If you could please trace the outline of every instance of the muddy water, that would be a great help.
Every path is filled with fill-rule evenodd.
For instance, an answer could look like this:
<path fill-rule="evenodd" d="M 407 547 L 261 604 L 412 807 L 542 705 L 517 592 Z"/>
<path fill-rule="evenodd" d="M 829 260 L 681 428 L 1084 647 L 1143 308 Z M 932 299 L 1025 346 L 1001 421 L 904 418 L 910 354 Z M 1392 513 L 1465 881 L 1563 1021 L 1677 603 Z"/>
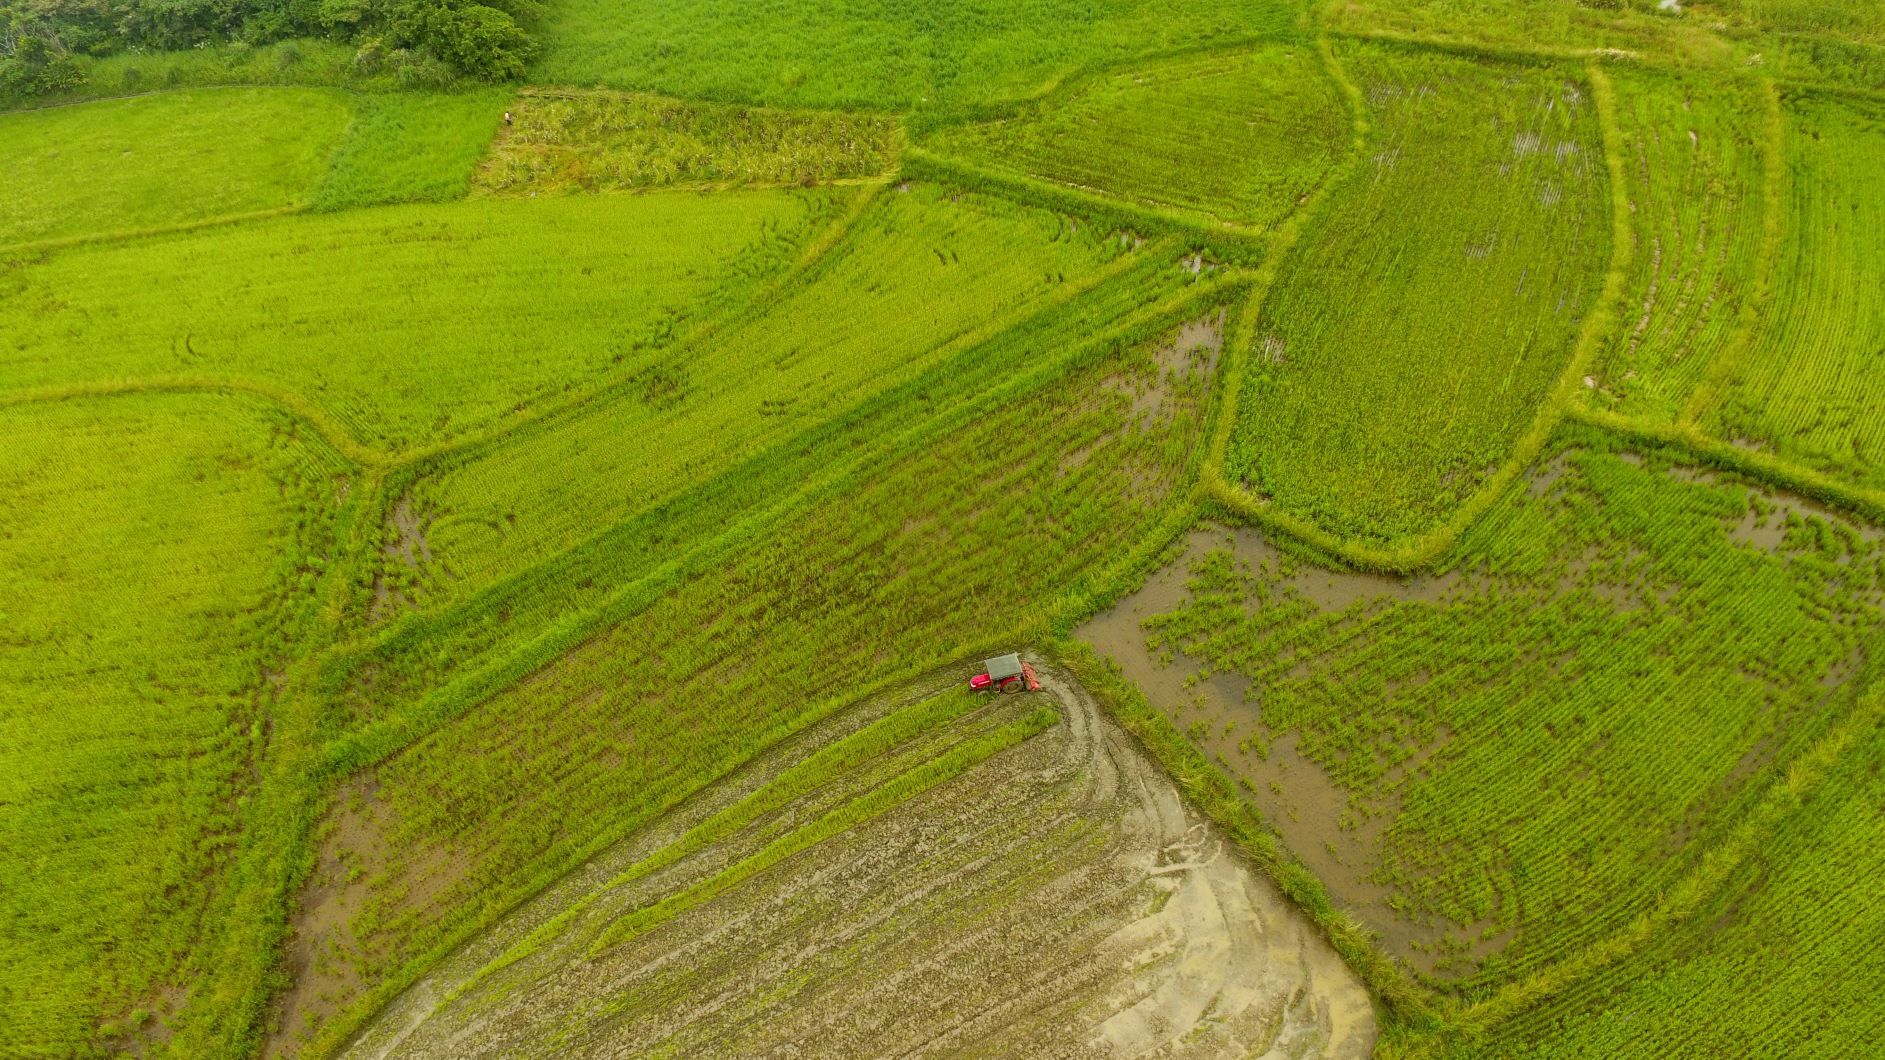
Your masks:
<path fill-rule="evenodd" d="M 618 1056 L 668 1055 L 861 1057 L 960 1054 L 1070 1057 L 1369 1056 L 1378 1032 L 1369 995 L 1312 924 L 1185 804 L 1170 781 L 1067 675 L 1043 666 L 1041 695 L 997 698 L 966 722 L 991 726 L 1051 701 L 1062 722 L 883 816 L 810 848 L 630 942 L 591 955 L 587 942 L 612 921 L 748 856 L 766 836 L 741 834 L 587 904 L 564 933 L 457 999 L 453 996 L 486 962 L 664 840 L 643 835 L 605 853 L 439 966 L 380 1015 L 346 1054 L 353 1057 Z M 719 806 L 827 742 L 822 736 L 782 749 L 704 797 Z M 668 836 L 702 809 L 687 808 L 657 830 Z"/>
<path fill-rule="evenodd" d="M 1436 949 L 1443 939 L 1469 939 L 1468 957 L 1483 957 L 1504 940 L 1478 941 L 1479 926 L 1415 924 L 1400 917 L 1390 905 L 1392 890 L 1372 880 L 1383 834 L 1400 808 L 1393 799 L 1363 800 L 1342 790 L 1318 764 L 1299 753 L 1297 732 L 1273 732 L 1264 724 L 1259 693 L 1235 674 L 1205 674 L 1203 664 L 1178 652 L 1169 663 L 1149 651 L 1142 621 L 1177 609 L 1187 597 L 1186 583 L 1193 563 L 1211 550 L 1229 548 L 1239 563 L 1257 571 L 1279 572 L 1292 564 L 1255 529 L 1205 528 L 1191 533 L 1181 559 L 1154 574 L 1139 591 L 1076 630 L 1077 637 L 1117 663 L 1153 704 L 1236 779 L 1288 848 L 1324 882 L 1336 902 L 1379 932 L 1389 951 L 1424 970 L 1434 970 Z M 1382 599 L 1438 602 L 1461 590 L 1463 582 L 1455 575 L 1409 579 L 1301 567 L 1283 581 L 1324 611 L 1335 612 Z M 1418 769 L 1441 743 L 1421 749 L 1405 768 Z"/>

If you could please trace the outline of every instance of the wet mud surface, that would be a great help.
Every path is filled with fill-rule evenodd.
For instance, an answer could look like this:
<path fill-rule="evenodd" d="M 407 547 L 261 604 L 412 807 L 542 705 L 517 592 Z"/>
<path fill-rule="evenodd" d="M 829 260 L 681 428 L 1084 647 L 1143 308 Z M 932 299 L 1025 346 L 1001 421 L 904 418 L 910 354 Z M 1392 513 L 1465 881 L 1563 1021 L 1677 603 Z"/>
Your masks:
<path fill-rule="evenodd" d="M 1366 1057 L 1377 1029 L 1368 994 L 1311 923 L 1184 804 L 1170 781 L 1068 676 L 1044 667 L 1041 694 L 1000 698 L 954 725 L 989 725 L 1051 703 L 1061 722 L 883 815 L 802 852 L 643 935 L 592 955 L 587 944 L 613 920 L 744 858 L 764 837 L 735 835 L 628 886 L 605 891 L 553 941 L 463 991 L 481 967 L 614 874 L 886 707 L 868 704 L 738 773 L 654 828 L 607 852 L 444 962 L 381 1014 L 345 1055 L 355 1057 L 589 1056 L 819 1056 L 960 1055 L 1081 1057 L 1170 1056 Z"/>

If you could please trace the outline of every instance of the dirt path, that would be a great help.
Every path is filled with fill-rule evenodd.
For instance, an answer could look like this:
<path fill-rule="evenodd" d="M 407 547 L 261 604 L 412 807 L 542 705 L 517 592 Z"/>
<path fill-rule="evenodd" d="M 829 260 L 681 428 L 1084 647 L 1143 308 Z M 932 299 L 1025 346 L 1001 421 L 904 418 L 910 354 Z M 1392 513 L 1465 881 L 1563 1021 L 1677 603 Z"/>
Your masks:
<path fill-rule="evenodd" d="M 782 823 L 764 823 L 595 901 L 561 936 L 449 1001 L 475 971 L 593 886 L 561 885 L 438 968 L 391 1007 L 349 1051 L 352 1057 L 791 1055 L 829 1057 L 951 1054 L 1076 1057 L 1173 1056 L 1366 1057 L 1377 1033 L 1368 995 L 1310 923 L 1184 806 L 1172 784 L 1066 675 L 1044 667 L 1040 696 L 1004 697 L 954 725 L 969 730 L 992 727 L 1051 699 L 1062 723 L 882 816 L 810 849 L 631 941 L 590 957 L 586 943 L 608 922 L 746 856 Z M 603 856 L 580 876 L 605 879 L 603 865 L 631 863 L 655 845 L 645 836 Z M 749 790 L 772 764 L 726 785 Z"/>

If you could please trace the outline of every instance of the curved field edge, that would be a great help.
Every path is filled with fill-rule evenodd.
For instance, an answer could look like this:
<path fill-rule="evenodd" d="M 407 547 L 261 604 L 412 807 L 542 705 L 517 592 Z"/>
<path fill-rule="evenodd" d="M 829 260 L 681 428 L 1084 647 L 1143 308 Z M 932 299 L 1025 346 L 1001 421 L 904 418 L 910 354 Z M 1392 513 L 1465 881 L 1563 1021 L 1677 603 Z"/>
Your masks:
<path fill-rule="evenodd" d="M 383 1014 L 348 1053 L 368 1057 L 391 1048 L 436 1057 L 477 1040 L 567 1048 L 583 1028 L 621 1028 L 645 1052 L 676 1028 L 668 1017 L 692 1010 L 713 1018 L 680 1030 L 688 1038 L 807 1042 L 803 1028 L 849 1023 L 872 1043 L 863 1053 L 889 1056 L 916 1042 L 938 1043 L 936 1021 L 958 1029 L 964 1003 L 1003 1045 L 981 1040 L 982 1051 L 1023 1056 L 1082 1039 L 1093 1024 L 1135 1002 L 1154 981 L 1175 982 L 1144 933 L 1114 930 L 1147 910 L 1103 895 L 1149 894 L 1155 920 L 1202 877 L 1228 872 L 1255 883 L 1263 876 L 1200 829 L 1175 788 L 1083 688 L 1037 649 L 1023 648 L 1040 673 L 1041 694 L 1015 698 L 973 695 L 961 686 L 962 663 L 939 670 L 887 697 L 862 699 L 762 756 L 561 882 L 459 952 Z M 1245 983 L 1244 992 L 1218 990 L 1222 1008 L 1163 1009 L 1182 1022 L 1154 1030 L 1167 1036 L 1210 1035 L 1214 1024 L 1266 1022 L 1294 1042 L 1320 1041 L 1352 1058 L 1375 1036 L 1370 997 L 1310 924 L 1265 879 L 1246 894 L 1262 923 L 1246 946 L 1186 978 Z M 731 870 L 749 881 L 656 936 L 586 959 L 589 944 L 672 898 L 709 885 Z M 964 754 L 973 759 L 1027 731 L 1051 723 L 1051 730 L 910 802 L 896 788 L 918 774 L 948 772 Z M 782 839 L 797 843 L 835 817 L 856 823 L 761 877 L 746 870 Z M 663 957 L 684 938 L 715 995 L 694 993 L 695 970 L 671 979 Z M 770 966 L 720 956 L 730 947 L 746 955 L 754 932 L 780 938 Z M 893 795 L 907 806 L 876 825 L 858 816 Z M 974 982 L 956 982 L 953 970 L 965 949 L 979 955 Z M 777 923 L 781 895 L 797 920 L 817 922 L 796 932 Z M 623 971 L 649 989 L 595 991 Z M 908 1021 L 870 1016 L 886 1005 L 911 1007 Z M 713 1055 L 769 1054 L 775 1049 L 722 1045 Z M 1228 973 L 1236 965 L 1263 972 L 1262 986 Z M 747 978 L 770 967 L 777 992 Z M 859 1053 L 857 1037 L 845 1035 L 830 1048 Z M 893 943 L 882 936 L 886 906 L 891 911 Z M 858 950 L 859 929 L 878 944 Z M 1207 1045 L 1178 1055 L 1218 1055 Z M 708 1055 L 698 1043 L 675 1051 Z M 1116 994 L 1124 974 L 1135 989 Z"/>
<path fill-rule="evenodd" d="M 1231 380 L 1203 470 L 1202 491 L 1215 507 L 1235 519 L 1266 527 L 1356 569 L 1407 574 L 1432 566 L 1497 500 L 1534 461 L 1581 392 L 1583 378 L 1614 328 L 1633 250 L 1633 230 L 1617 134 L 1613 88 L 1600 65 L 1592 63 L 1585 67 L 1602 136 L 1611 207 L 1611 258 L 1599 296 L 1583 317 L 1573 349 L 1549 396 L 1496 470 L 1444 522 L 1418 535 L 1385 544 L 1333 534 L 1312 521 L 1262 501 L 1226 473 L 1232 439 L 1239 425 L 1244 379 L 1256 350 L 1258 317 L 1277 276 L 1279 261 L 1294 247 L 1302 227 L 1325 208 L 1330 191 L 1347 177 L 1345 171 L 1334 172 L 1277 235 L 1277 249 L 1256 273 L 1253 294 L 1245 307 L 1237 341 L 1227 347 L 1226 379 Z M 1351 170 L 1365 154 L 1372 130 L 1358 89 L 1324 41 L 1322 48 L 1329 70 L 1340 82 L 1354 109 L 1355 143 L 1346 168 Z"/>
<path fill-rule="evenodd" d="M 1035 103 L 991 119 L 939 128 L 925 135 L 925 146 L 985 171 L 997 171 L 1091 193 L 1171 216 L 1184 216 L 1246 236 L 1260 237 L 1289 216 L 1339 162 L 1346 105 L 1335 82 L 1318 69 L 1313 42 L 1293 40 L 1266 45 L 1199 52 L 1071 79 Z"/>
<path fill-rule="evenodd" d="M 171 533 L 199 531 L 198 521 L 227 511 L 245 499 L 233 489 L 243 478 L 275 469 L 290 457 L 306 485 L 300 490 L 284 478 L 263 491 L 269 505 L 282 508 L 288 531 L 282 555 L 260 554 L 221 523 L 222 534 L 198 541 L 236 551 L 216 555 L 214 572 L 202 569 L 210 560 L 176 564 L 175 575 L 208 585 L 240 578 L 246 564 L 258 562 L 275 568 L 265 595 L 249 609 L 217 616 L 214 631 L 192 635 L 206 647 L 220 644 L 219 681 L 193 675 L 186 683 L 165 671 L 173 665 L 188 671 L 190 652 L 183 644 L 167 662 L 147 664 L 121 691 L 132 693 L 131 709 L 96 693 L 86 698 L 113 717 L 93 731 L 103 733 L 144 724 L 134 701 L 153 696 L 172 707 L 162 712 L 166 724 L 185 724 L 174 708 L 178 692 L 199 691 L 208 710 L 226 712 L 222 733 L 202 732 L 186 739 L 187 753 L 167 755 L 174 762 L 192 762 L 186 791 L 223 784 L 217 773 L 232 748 L 239 751 L 228 792 L 215 811 L 219 824 L 206 862 L 187 854 L 171 857 L 170 868 L 198 864 L 189 879 L 163 881 L 162 871 L 150 873 L 152 882 L 164 882 L 165 894 L 138 914 L 137 940 L 116 945 L 127 957 L 167 943 L 172 930 L 168 909 L 190 909 L 190 941 L 134 1001 L 146 1015 L 108 1008 L 97 1016 L 94 1039 L 38 1044 L 44 1054 L 77 1055 L 122 1035 L 121 1046 L 133 1048 L 151 1028 L 141 1026 L 155 1010 L 193 1030 L 226 1014 L 220 1006 L 231 980 L 265 975 L 275 949 L 251 938 L 219 959 L 209 954 L 227 937 L 250 930 L 265 918 L 226 915 L 231 894 L 241 888 L 246 870 L 231 848 L 252 821 L 251 812 L 267 787 L 253 771 L 273 753 L 277 687 L 270 676 L 291 668 L 297 651 L 321 643 L 322 557 L 356 505 L 346 497 L 354 472 L 342 457 L 268 403 L 241 396 L 149 394 L 99 399 L 104 412 L 71 405 L 13 406 L 4 416 L 41 416 L 54 423 L 120 424 L 210 421 L 223 433 L 253 431 L 264 443 L 250 462 L 232 454 L 216 460 L 216 502 L 200 498 L 184 517 L 163 520 Z M 213 616 L 181 590 L 166 594 L 161 611 L 138 621 L 138 643 L 143 645 L 163 627 Z M 70 677 L 113 683 L 108 659 L 97 654 L 112 641 L 109 609 L 102 606 L 85 620 L 94 658 Z M 137 431 L 121 428 L 108 437 L 113 459 L 127 464 L 122 468 L 100 460 L 108 475 L 134 482 L 151 471 L 138 463 Z M 165 430 L 161 453 L 185 468 L 197 462 L 193 483 L 202 484 L 205 459 Z M 83 562 L 123 565 L 145 561 L 144 550 L 121 549 L 122 541 L 92 552 Z M 111 519 L 87 519 L 84 527 L 64 534 L 60 548 L 83 547 L 88 532 L 109 531 Z M 185 807 L 169 806 L 162 827 L 153 827 L 137 841 L 161 842 L 160 833 L 186 826 Z M 134 789 L 170 767 L 114 770 L 113 782 Z M 121 575 L 113 596 L 135 606 L 138 591 L 152 592 L 149 580 Z M 31 555 L 37 536 L 29 531 L 40 512 L 24 505 L 19 515 L 29 533 L 8 532 Z M 81 917 L 66 926 L 73 948 L 91 943 Z M 116 810 L 93 818 L 86 831 L 123 819 L 124 801 Z M 78 760 L 140 749 L 104 743 Z M 56 661 L 59 635 L 54 630 L 38 666 Z M 189 546 L 189 540 L 162 538 L 156 555 Z M 65 853 L 82 857 L 87 845 L 69 832 Z M 36 475 L 48 489 L 81 472 L 66 470 L 58 478 Z M 83 991 L 97 986 L 75 975 L 65 988 Z M 28 1026 L 11 1028 L 27 1049 Z M 207 692 L 220 681 L 238 682 L 220 693 Z M 109 904 L 92 912 L 91 918 L 111 916 Z M 68 442 L 61 456 L 69 461 L 78 451 Z M 168 746 L 154 739 L 143 747 L 154 752 Z M 69 572 L 63 580 L 68 592 L 78 587 Z M 65 768 L 66 784 L 83 773 Z M 50 1010 L 54 991 L 39 995 Z M 72 495 L 82 503 L 97 495 Z"/>
<path fill-rule="evenodd" d="M 559 644 L 531 646 L 514 667 L 478 683 L 478 689 L 464 689 L 465 696 L 451 695 L 452 704 L 444 715 L 401 717 L 390 728 L 382 727 L 372 739 L 362 742 L 352 734 L 334 734 L 340 738 L 328 747 L 324 763 L 316 772 L 331 780 L 347 775 L 358 767 L 389 756 L 427 732 L 440 731 L 443 721 L 512 686 L 519 678 L 553 661 L 585 637 L 580 625 L 552 630 Z M 1032 377 L 1018 378 L 1010 389 L 1039 388 L 1051 376 L 1084 365 L 1097 368 L 1121 351 L 1167 334 L 1173 326 L 1196 315 L 1198 303 L 1221 304 L 1222 291 L 1208 284 L 1199 290 L 1163 306 L 1131 326 L 1127 333 L 1104 339 L 1071 356 L 1069 362 L 1058 367 L 1044 366 Z M 401 972 L 381 981 L 380 987 L 343 1018 L 326 1025 L 314 1052 L 332 1048 L 420 971 L 434 963 L 479 926 L 469 923 L 406 963 Z M 1071 579 L 1053 608 L 1005 636 L 985 642 L 979 632 L 975 644 L 951 644 L 946 654 L 952 657 L 996 648 L 1028 639 L 1029 630 L 1036 630 L 1051 619 L 1052 612 L 1090 598 L 1105 578 L 1097 574 Z M 496 915 L 534 894 L 594 853 L 598 845 L 617 837 L 612 833 L 603 835 L 573 854 L 574 863 L 560 861 L 506 887 L 506 894 L 490 896 L 490 913 Z M 858 694 L 851 688 L 840 698 L 806 704 L 799 714 L 804 718 L 814 718 Z M 1152 523 L 1166 527 L 1189 522 L 1190 506 L 1183 504 L 1173 514 L 1146 513 Z M 854 479 L 856 473 L 847 473 L 817 490 L 829 501 L 849 495 L 846 484 Z M 1181 459 L 1186 469 L 1175 488 L 1182 493 L 1184 482 L 1190 481 L 1203 446 L 1199 444 L 1189 448 Z M 648 588 L 658 592 L 682 571 L 671 568 L 667 573 L 657 572 L 656 583 Z M 910 675 L 900 670 L 874 682 L 873 686 L 904 679 Z M 621 606 L 637 612 L 642 605 L 625 597 Z M 1208 416 L 1211 403 L 1207 394 L 1199 415 Z M 610 616 L 603 614 L 587 616 L 594 622 Z M 638 590 L 634 595 L 645 600 L 652 598 Z M 688 564 L 694 566 L 712 557 L 703 557 Z M 970 414 L 974 410 L 966 410 L 953 418 Z M 317 680 L 313 688 L 326 684 Z"/>
<path fill-rule="evenodd" d="M 1752 811 L 1723 824 L 1723 840 L 1704 848 L 1645 909 L 1597 933 L 1591 941 L 1507 983 L 1465 990 L 1449 989 L 1415 977 L 1377 941 L 1371 929 L 1341 909 L 1316 874 L 1290 852 L 1262 812 L 1223 767 L 1211 759 L 1111 663 L 1081 642 L 1056 640 L 1053 650 L 1154 754 L 1181 785 L 1321 926 L 1394 1017 L 1386 1024 L 1381 1057 L 1428 1057 L 1482 1045 L 1497 1047 L 1501 1026 L 1646 951 L 1665 930 L 1690 922 L 1733 883 L 1741 869 L 1841 763 L 1851 744 L 1885 717 L 1885 691 L 1875 682 L 1858 692 L 1856 704 L 1831 717 L 1829 727 L 1752 789 L 1746 800 Z M 1742 475 L 1756 484 L 1786 489 L 1793 484 L 1745 463 L 1711 459 L 1712 454 L 1688 448 L 1680 437 L 1668 440 L 1612 431 L 1600 424 L 1571 423 L 1562 430 L 1618 439 L 1625 447 L 1666 448 L 1674 457 Z M 1293 550 L 1302 548 L 1299 541 L 1283 537 L 1277 543 Z"/>
<path fill-rule="evenodd" d="M 1281 865 L 1274 874 L 1305 909 L 1311 910 L 1352 964 L 1364 971 L 1374 989 L 1404 1021 L 1409 1030 L 1437 1029 L 1453 1023 L 1456 1016 L 1480 1022 L 1496 1017 L 1500 1009 L 1479 1009 L 1433 994 L 1409 979 L 1368 941 L 1365 930 L 1337 911 L 1318 882 L 1297 862 L 1292 867 L 1255 812 L 1238 798 L 1234 788 L 1225 783 L 1218 793 L 1225 801 L 1220 811 L 1227 826 L 1242 820 L 1248 850 L 1266 865 Z M 1540 436 L 1533 451 L 1542 447 L 1563 419 L 1585 421 L 1608 430 L 1682 447 L 1716 465 L 1879 519 L 1881 500 L 1827 479 L 1821 483 L 1787 464 L 1673 429 L 1654 430 L 1592 412 L 1568 401 L 1561 408 L 1543 410 L 1532 434 Z M 1306 533 L 1259 516 L 1250 521 L 1282 530 L 1287 537 L 1359 567 L 1405 571 L 1430 566 L 1477 515 L 1470 510 L 1451 521 L 1451 532 L 1426 535 L 1417 556 L 1402 555 L 1381 563 L 1378 549 L 1374 555 L 1318 540 L 1312 528 Z M 1151 746 L 1170 745 L 1159 758 L 1192 789 L 1209 792 L 1214 786 L 1212 767 L 1202 761 L 1181 734 L 1169 729 L 1161 736 L 1149 720 L 1134 728 Z M 1519 454 L 1510 461 L 1510 472 L 1481 490 L 1478 511 L 1492 504 L 1503 489 L 1511 488 L 1531 459 Z M 1166 541 L 1174 540 L 1200 516 L 1195 511 L 1168 522 Z M 1550 991 L 1549 986 L 1514 984 L 1502 1004 L 1512 1006 L 1521 989 Z M 1070 666 L 1079 667 L 1079 645 L 1057 644 Z M 1238 505 L 1207 503 L 1204 509 L 1235 515 L 1247 514 Z M 1147 544 L 1141 552 L 1146 564 L 1155 561 L 1165 542 Z M 1228 418 L 1221 406 L 1216 413 L 1217 437 L 1222 437 Z M 1124 719 L 1134 714 L 1130 704 L 1115 706 L 1115 715 Z M 1206 460 L 1203 467 L 1207 489 L 1216 461 Z M 1274 271 L 1268 267 L 1257 273 L 1258 290 Z M 1248 350 L 1234 330 L 1230 350 Z M 1229 393 L 1219 396 L 1220 404 L 1236 400 L 1233 382 Z M 1616 955 L 1588 957 L 1593 968 Z M 1104 687 L 1104 679 L 1095 676 L 1095 687 Z M 1566 379 L 1575 381 L 1575 373 L 1566 371 Z M 990 641 L 991 650 L 1003 642 Z"/>

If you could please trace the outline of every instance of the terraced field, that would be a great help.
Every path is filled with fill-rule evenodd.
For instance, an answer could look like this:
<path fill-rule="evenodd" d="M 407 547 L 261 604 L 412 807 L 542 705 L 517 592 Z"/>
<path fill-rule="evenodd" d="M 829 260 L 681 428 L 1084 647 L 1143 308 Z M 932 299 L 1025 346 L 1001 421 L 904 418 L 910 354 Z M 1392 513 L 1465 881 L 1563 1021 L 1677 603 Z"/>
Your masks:
<path fill-rule="evenodd" d="M 8 314 L 0 323 L 0 344 L 9 349 L 5 392 L 106 390 L 128 379 L 169 378 L 179 385 L 263 390 L 337 421 L 334 430 L 372 449 L 406 450 L 457 437 L 563 396 L 584 376 L 602 376 L 647 348 L 659 348 L 674 331 L 783 265 L 842 202 L 822 192 L 771 191 L 698 198 L 621 198 L 457 204 L 275 219 L 231 231 L 205 231 L 90 247 L 9 269 Z"/>
<path fill-rule="evenodd" d="M 166 226 L 287 207 L 308 201 L 325 172 L 327 157 L 341 140 L 350 116 L 345 95 L 320 89 L 239 88 L 138 96 L 84 106 L 0 114 L 0 142 L 17 146 L 8 152 L 8 192 L 0 201 L 0 246 Z"/>
<path fill-rule="evenodd" d="M 1169 50 L 1286 32 L 1299 14 L 1293 6 L 1271 0 L 1192 1 L 1156 4 L 1143 0 L 995 2 L 976 0 L 936 11 L 875 0 L 845 5 L 783 5 L 756 10 L 727 0 L 700 0 L 682 6 L 639 4 L 627 8 L 588 0 L 571 0 L 553 7 L 543 31 L 549 45 L 532 75 L 542 82 L 655 91 L 683 97 L 783 105 L 933 110 L 1022 97 L 1086 65 L 1153 55 Z"/>
<path fill-rule="evenodd" d="M 1578 1057 L 1863 1056 L 1885 1028 L 1877 874 L 1885 637 L 1885 418 L 1880 20 L 1868 5 L 1430 0 L 772 4 L 482 4 L 163 7 L 123 0 L 109 25 L 91 8 L 0 0 L 0 108 L 0 146 L 0 1056 L 213 1058 L 789 1055 Z M 1014 697 L 965 691 L 978 658 L 1023 649 L 1043 687 Z"/>
<path fill-rule="evenodd" d="M 1606 409 L 1668 421 L 1679 419 L 1698 387 L 1745 348 L 1770 292 L 1770 267 L 1781 228 L 1766 217 L 1779 191 L 1779 102 L 1772 85 L 1749 79 L 1690 78 L 1618 72 L 1618 120 L 1636 247 L 1624 296 L 1623 324 L 1592 374 L 1598 390 L 1592 399 Z"/>
<path fill-rule="evenodd" d="M 1058 216 L 993 200 L 947 201 L 949 192 L 916 185 L 884 192 L 866 203 L 844 241 L 809 270 L 788 276 L 765 302 L 688 342 L 624 350 L 623 383 L 610 401 L 508 445 L 488 449 L 414 483 L 411 504 L 431 520 L 431 551 L 446 576 L 442 592 L 476 589 L 589 539 L 601 527 L 670 501 L 685 485 L 709 480 L 774 444 L 918 379 L 995 338 L 1003 328 L 1070 297 L 1133 262 L 1119 240 L 1072 230 Z M 1173 289 L 1180 276 L 1167 261 Z"/>

